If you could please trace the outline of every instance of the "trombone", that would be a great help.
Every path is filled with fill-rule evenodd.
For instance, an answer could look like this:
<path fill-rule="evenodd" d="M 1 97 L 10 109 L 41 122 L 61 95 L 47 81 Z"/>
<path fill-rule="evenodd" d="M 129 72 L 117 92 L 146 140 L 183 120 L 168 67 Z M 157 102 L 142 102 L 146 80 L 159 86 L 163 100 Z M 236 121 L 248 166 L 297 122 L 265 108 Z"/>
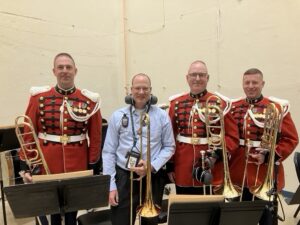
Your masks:
<path fill-rule="evenodd" d="M 30 171 L 33 173 L 37 173 L 39 168 L 39 166 L 43 166 L 44 169 L 46 174 L 50 174 L 50 170 L 49 169 L 40 145 L 39 140 L 36 134 L 31 118 L 25 115 L 21 115 L 23 116 L 18 116 L 15 120 L 15 132 L 17 137 L 20 144 L 21 151 L 23 152 L 26 163 L 29 167 Z"/>
<path fill-rule="evenodd" d="M 271 195 L 270 192 L 273 186 L 274 180 L 274 175 L 275 151 L 277 138 L 277 134 L 279 130 L 279 126 L 283 115 L 279 113 L 279 111 L 274 103 L 271 103 L 267 106 L 265 116 L 264 129 L 261 142 L 261 148 L 268 149 L 269 151 L 269 158 L 267 170 L 265 178 L 262 184 L 258 186 L 251 187 L 250 190 L 251 193 L 258 198 L 264 200 L 269 200 Z M 258 176 L 260 167 L 258 166 L 256 175 L 256 179 L 255 183 L 257 183 Z"/>
<path fill-rule="evenodd" d="M 240 196 L 241 191 L 239 187 L 234 185 L 233 184 L 230 177 L 226 144 L 225 141 L 225 131 L 223 111 L 220 106 L 221 102 L 221 98 L 215 95 L 211 95 L 206 101 L 205 118 L 206 129 L 208 141 L 208 151 L 214 152 L 218 148 L 222 148 L 222 152 L 224 171 L 224 180 L 223 184 L 214 188 L 214 193 L 224 195 L 225 199 L 229 200 Z M 220 125 L 215 124 L 219 121 Z"/>
<path fill-rule="evenodd" d="M 142 179 L 140 179 L 139 196 L 140 201 L 139 205 L 140 204 L 137 208 L 137 214 L 141 217 L 150 218 L 158 216 L 160 212 L 160 208 L 156 205 L 154 204 L 152 195 L 151 182 L 151 166 L 150 133 L 150 118 L 148 114 L 146 113 L 141 113 L 140 116 L 140 129 L 139 127 L 138 133 L 140 136 L 140 155 L 138 159 L 138 162 L 141 158 L 142 154 L 142 149 L 143 145 L 142 143 L 143 135 L 142 137 L 143 131 L 143 126 L 146 125 L 147 129 L 147 151 L 146 178 L 146 191 L 144 201 L 142 205 Z M 132 217 L 133 211 L 133 180 L 134 182 L 133 176 L 133 172 L 131 169 L 130 174 L 130 225 L 134 224 L 133 223 L 133 219 Z M 141 224 L 141 219 L 140 222 Z"/>
<path fill-rule="evenodd" d="M 138 207 L 137 212 L 141 217 L 150 218 L 158 216 L 160 212 L 160 208 L 156 205 L 154 204 L 153 200 L 151 184 L 151 163 L 150 142 L 150 118 L 148 114 L 147 113 L 143 113 L 142 115 L 141 113 L 141 119 L 145 124 L 147 127 L 147 153 L 146 180 L 146 191 L 144 200 L 143 204 Z M 141 136 L 142 134 L 142 126 L 141 128 Z M 141 198 L 141 191 L 140 193 L 140 200 Z"/>

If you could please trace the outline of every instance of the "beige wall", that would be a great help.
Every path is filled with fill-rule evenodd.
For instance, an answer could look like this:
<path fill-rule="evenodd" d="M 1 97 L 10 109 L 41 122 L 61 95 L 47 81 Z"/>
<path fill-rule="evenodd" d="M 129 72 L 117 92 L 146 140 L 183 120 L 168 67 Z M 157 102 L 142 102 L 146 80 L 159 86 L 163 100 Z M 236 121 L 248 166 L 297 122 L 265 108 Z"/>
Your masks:
<path fill-rule="evenodd" d="M 123 0 L 87 0 L 83 1 L 35 0 L 0 0 L 0 78 L 1 90 L 0 101 L 1 107 L 0 126 L 12 125 L 16 116 L 24 112 L 29 96 L 28 90 L 32 86 L 54 84 L 55 80 L 52 74 L 52 59 L 56 53 L 66 51 L 73 55 L 78 66 L 77 86 L 99 92 L 102 98 L 102 112 L 105 118 L 109 118 L 110 114 L 117 108 L 124 105 L 123 101 L 131 76 L 139 72 L 145 72 L 152 77 L 153 91 L 159 98 L 160 103 L 167 102 L 169 96 L 184 91 L 188 90 L 184 76 L 190 63 L 196 59 L 202 59 L 207 63 L 211 77 L 208 88 L 212 91 L 218 91 L 230 97 L 236 98 L 243 95 L 241 84 L 241 74 L 250 67 L 258 67 L 264 72 L 266 83 L 264 95 L 271 95 L 290 100 L 292 106 L 291 113 L 299 130 L 300 126 L 300 103 L 299 99 L 300 85 L 298 62 L 300 55 L 300 13 L 300 0 L 229 0 L 225 1 L 217 0 Z M 292 156 L 286 162 L 288 186 L 296 186 Z"/>

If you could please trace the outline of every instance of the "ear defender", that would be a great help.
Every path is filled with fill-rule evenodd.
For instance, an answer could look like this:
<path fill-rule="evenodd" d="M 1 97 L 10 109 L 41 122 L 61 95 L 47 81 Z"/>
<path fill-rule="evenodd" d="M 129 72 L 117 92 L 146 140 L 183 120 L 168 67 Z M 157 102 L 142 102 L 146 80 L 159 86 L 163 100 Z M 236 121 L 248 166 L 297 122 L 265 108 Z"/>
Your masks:
<path fill-rule="evenodd" d="M 125 103 L 130 105 L 134 105 L 134 101 L 132 95 L 130 94 L 126 96 L 125 97 Z M 154 105 L 157 104 L 158 100 L 158 98 L 156 96 L 152 95 L 151 94 L 150 99 L 148 103 L 150 103 L 150 105 Z"/>

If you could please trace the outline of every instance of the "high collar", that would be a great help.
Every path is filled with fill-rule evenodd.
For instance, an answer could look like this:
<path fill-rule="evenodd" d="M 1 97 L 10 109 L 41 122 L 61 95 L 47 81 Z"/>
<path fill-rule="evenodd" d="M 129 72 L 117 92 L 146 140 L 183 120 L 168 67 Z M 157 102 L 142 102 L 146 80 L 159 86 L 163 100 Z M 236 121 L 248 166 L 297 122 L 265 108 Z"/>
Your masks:
<path fill-rule="evenodd" d="M 190 94 L 190 98 L 191 97 L 195 99 L 201 98 L 202 97 L 207 94 L 207 90 L 205 89 L 204 91 L 197 94 L 194 94 L 190 92 L 189 96 Z"/>
<path fill-rule="evenodd" d="M 246 98 L 246 102 L 248 102 L 250 104 L 254 104 L 259 102 L 263 99 L 263 95 L 262 94 L 258 97 L 253 99 Z"/>
<path fill-rule="evenodd" d="M 64 89 L 63 89 L 57 85 L 55 86 L 55 90 L 59 93 L 63 95 L 69 95 L 75 92 L 76 88 L 75 86 L 71 88 L 66 90 Z"/>

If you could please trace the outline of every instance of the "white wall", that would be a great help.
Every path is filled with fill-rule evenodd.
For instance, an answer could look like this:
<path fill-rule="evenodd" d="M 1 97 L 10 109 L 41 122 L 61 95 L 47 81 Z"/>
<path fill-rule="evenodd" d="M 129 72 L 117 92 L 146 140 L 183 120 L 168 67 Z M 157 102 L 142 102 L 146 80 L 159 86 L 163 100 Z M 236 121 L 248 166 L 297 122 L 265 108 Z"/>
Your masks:
<path fill-rule="evenodd" d="M 243 72 L 250 67 L 257 67 L 264 72 L 266 83 L 263 95 L 272 95 L 290 100 L 292 107 L 291 112 L 299 131 L 300 119 L 298 115 L 300 111 L 299 97 L 300 85 L 298 62 L 300 55 L 300 13 L 300 1 L 292 0 L 205 0 L 113 0 L 87 0 L 83 1 L 35 0 L 0 0 L 0 78 L 1 90 L 0 101 L 1 107 L 0 126 L 12 125 L 16 116 L 24 112 L 29 96 L 28 90 L 32 86 L 56 84 L 51 71 L 53 57 L 60 52 L 68 52 L 72 54 L 78 66 L 77 86 L 99 92 L 102 97 L 102 114 L 107 119 L 114 110 L 124 105 L 123 101 L 131 76 L 139 72 L 145 72 L 151 76 L 154 94 L 158 96 L 160 103 L 167 102 L 169 96 L 184 91 L 188 90 L 185 77 L 189 64 L 196 59 L 202 59 L 207 63 L 210 75 L 209 90 L 218 91 L 232 98 L 243 96 L 241 81 Z M 288 185 L 296 185 L 292 156 L 286 162 Z"/>

